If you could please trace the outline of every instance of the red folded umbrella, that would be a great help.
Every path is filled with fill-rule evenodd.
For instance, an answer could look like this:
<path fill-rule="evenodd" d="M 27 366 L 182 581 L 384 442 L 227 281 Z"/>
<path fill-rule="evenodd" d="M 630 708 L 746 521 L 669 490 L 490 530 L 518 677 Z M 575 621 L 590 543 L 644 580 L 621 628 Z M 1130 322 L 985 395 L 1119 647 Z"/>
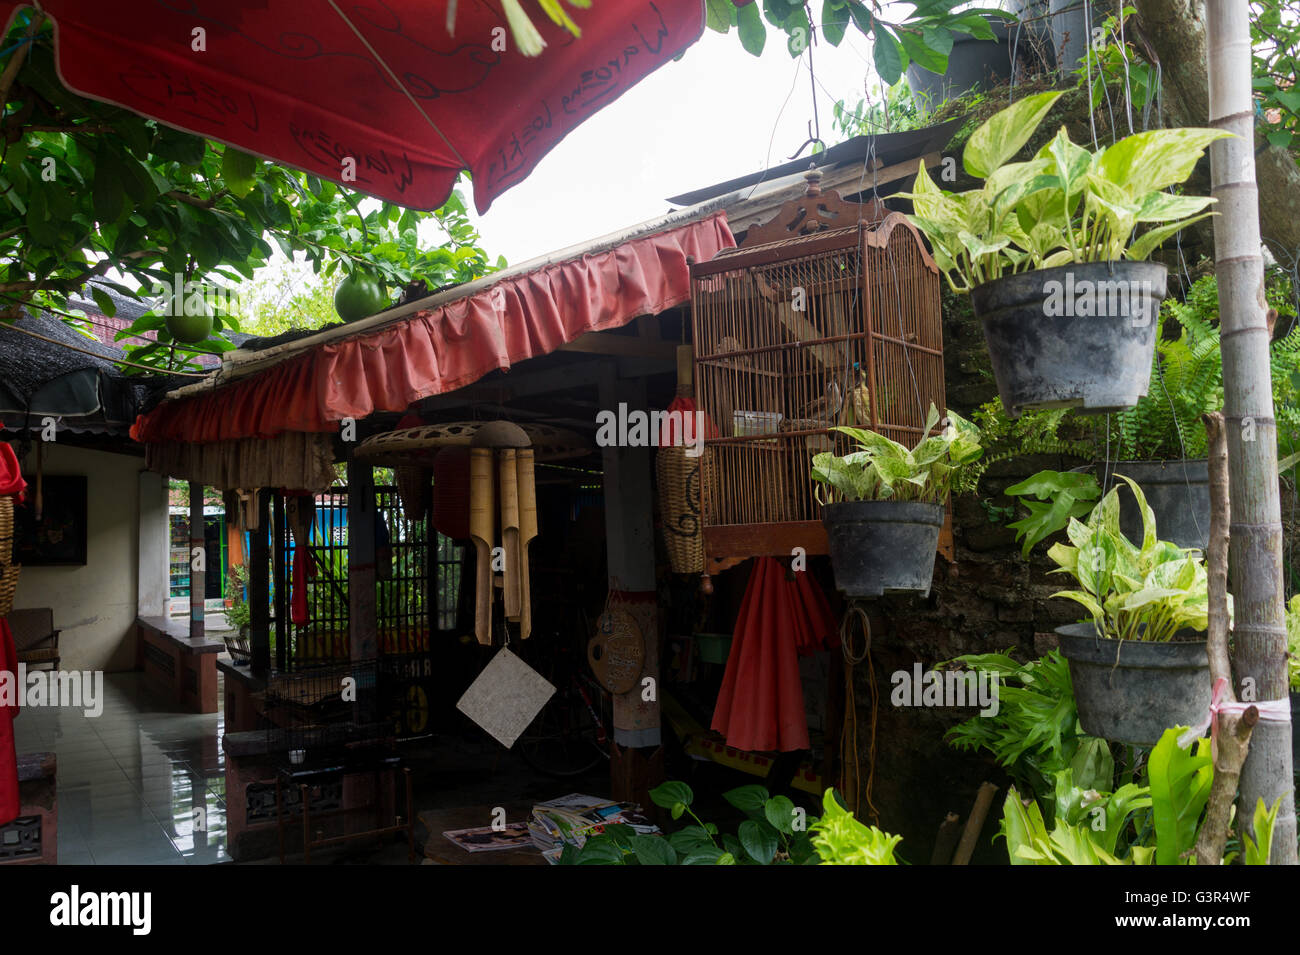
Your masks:
<path fill-rule="evenodd" d="M 12 724 L 19 711 L 17 677 L 18 667 L 15 649 L 7 619 L 0 617 L 0 673 L 7 671 L 13 674 L 11 686 L 15 694 L 12 702 L 0 694 L 0 825 L 8 824 L 19 815 L 20 804 L 15 741 Z"/>
<path fill-rule="evenodd" d="M 17 772 L 16 749 L 11 721 L 18 715 L 20 689 L 17 685 L 18 664 L 12 635 L 6 618 L 0 616 L 0 673 L 12 673 L 10 686 L 15 694 L 12 701 L 0 693 L 0 825 L 5 825 L 18 816 L 20 805 Z M 21 502 L 26 487 L 17 458 L 9 444 L 0 442 L 0 496 L 15 496 Z M 7 562 L 11 556 L 3 553 L 0 557 Z"/>
<path fill-rule="evenodd" d="M 0 443 L 0 496 L 16 496 L 18 502 L 24 501 L 26 482 L 22 477 L 20 467 L 15 453 L 9 443 Z"/>
<path fill-rule="evenodd" d="M 797 656 L 827 645 L 834 639 L 835 625 L 823 596 L 818 598 L 817 585 L 799 571 L 789 580 L 785 567 L 773 557 L 756 558 L 735 627 L 733 640 L 711 727 L 724 734 L 728 745 L 747 751 L 790 751 L 810 748 Z"/>

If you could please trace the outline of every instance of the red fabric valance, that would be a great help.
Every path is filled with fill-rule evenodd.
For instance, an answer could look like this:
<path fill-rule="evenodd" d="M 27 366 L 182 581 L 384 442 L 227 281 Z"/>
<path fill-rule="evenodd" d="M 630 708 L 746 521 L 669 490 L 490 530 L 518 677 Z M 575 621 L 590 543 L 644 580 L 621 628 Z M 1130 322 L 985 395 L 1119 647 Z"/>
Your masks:
<path fill-rule="evenodd" d="M 474 294 L 370 332 L 324 344 L 247 379 L 199 396 L 169 401 L 137 420 L 130 433 L 135 440 L 150 443 L 181 441 L 195 443 L 272 437 L 286 431 L 315 432 L 334 430 L 344 417 L 359 419 L 376 412 L 401 412 L 417 400 L 466 386 L 492 371 L 547 354 L 586 333 L 619 327 L 639 316 L 656 314 L 689 301 L 688 256 L 703 262 L 736 243 L 721 211 L 705 219 L 626 242 L 614 248 L 506 279 Z"/>

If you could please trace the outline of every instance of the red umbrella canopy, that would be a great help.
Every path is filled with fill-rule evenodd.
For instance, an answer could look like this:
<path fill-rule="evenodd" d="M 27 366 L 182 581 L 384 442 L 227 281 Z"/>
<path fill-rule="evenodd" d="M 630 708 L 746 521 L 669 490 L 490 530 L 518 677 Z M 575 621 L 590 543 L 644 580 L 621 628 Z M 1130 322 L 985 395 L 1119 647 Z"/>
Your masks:
<path fill-rule="evenodd" d="M 448 33 L 447 4 L 418 0 L 261 0 L 42 0 L 41 10 L 54 21 L 60 77 L 73 91 L 406 206 L 427 210 L 442 206 L 463 168 L 473 173 L 476 207 L 484 213 L 498 195 L 523 179 L 568 132 L 697 40 L 705 25 L 702 0 L 597 0 L 590 9 L 570 11 L 582 34 L 576 38 L 532 6 L 528 11 L 547 45 L 539 56 L 523 56 L 516 44 L 500 0 L 458 0 L 452 33 Z M 0 15 L 11 25 L 24 0 L 0 0 Z"/>

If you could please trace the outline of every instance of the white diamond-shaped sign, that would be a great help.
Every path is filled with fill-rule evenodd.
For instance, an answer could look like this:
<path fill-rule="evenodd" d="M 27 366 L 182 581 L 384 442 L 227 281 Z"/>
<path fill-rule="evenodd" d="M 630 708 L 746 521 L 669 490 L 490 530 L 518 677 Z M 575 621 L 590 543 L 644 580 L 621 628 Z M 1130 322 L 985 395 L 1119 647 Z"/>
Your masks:
<path fill-rule="evenodd" d="M 554 686 L 504 646 L 492 659 L 458 701 L 457 708 L 507 748 L 512 746 L 556 691 Z"/>

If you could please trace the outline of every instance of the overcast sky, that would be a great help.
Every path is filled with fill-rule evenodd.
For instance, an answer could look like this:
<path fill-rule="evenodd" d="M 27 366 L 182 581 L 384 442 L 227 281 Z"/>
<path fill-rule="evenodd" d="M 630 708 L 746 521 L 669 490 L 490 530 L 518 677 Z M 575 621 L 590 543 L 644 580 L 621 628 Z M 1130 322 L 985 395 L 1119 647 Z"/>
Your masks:
<path fill-rule="evenodd" d="M 806 55 L 796 62 L 785 49 L 784 37 L 770 28 L 764 55 L 758 59 L 744 51 L 734 30 L 725 36 L 709 30 L 678 62 L 670 62 L 573 131 L 543 159 L 526 180 L 500 196 L 486 215 L 477 220 L 485 248 L 492 258 L 502 253 L 513 264 L 612 232 L 670 211 L 668 197 L 782 163 L 808 138 L 807 125 L 812 118 L 812 94 Z M 822 138 L 833 145 L 832 106 L 837 98 L 853 103 L 861 96 L 869 73 L 870 42 L 852 28 L 838 49 L 821 42 L 813 50 Z"/>

